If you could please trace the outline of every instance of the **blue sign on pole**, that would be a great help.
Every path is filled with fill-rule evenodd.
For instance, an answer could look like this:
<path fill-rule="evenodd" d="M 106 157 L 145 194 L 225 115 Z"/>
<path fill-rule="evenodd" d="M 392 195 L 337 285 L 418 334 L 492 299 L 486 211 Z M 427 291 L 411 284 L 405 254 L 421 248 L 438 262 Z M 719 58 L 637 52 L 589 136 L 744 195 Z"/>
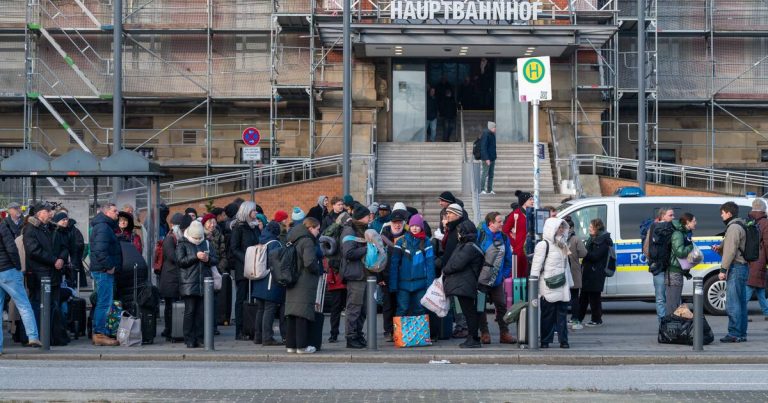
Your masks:
<path fill-rule="evenodd" d="M 259 130 L 253 127 L 249 127 L 244 129 L 242 135 L 242 139 L 244 143 L 249 146 L 253 146 L 259 144 L 260 140 L 260 134 Z"/>

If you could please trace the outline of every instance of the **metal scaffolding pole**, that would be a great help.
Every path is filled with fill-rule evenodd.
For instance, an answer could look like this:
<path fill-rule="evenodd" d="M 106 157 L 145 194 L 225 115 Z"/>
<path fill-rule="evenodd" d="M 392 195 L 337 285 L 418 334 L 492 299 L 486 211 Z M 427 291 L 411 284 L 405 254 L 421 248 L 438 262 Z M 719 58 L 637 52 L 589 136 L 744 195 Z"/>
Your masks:
<path fill-rule="evenodd" d="M 645 52 L 645 38 L 646 34 L 645 17 L 646 0 L 638 0 L 637 5 L 637 53 L 638 71 L 637 75 L 638 81 L 638 164 L 637 177 L 638 185 L 645 193 L 646 183 L 646 150 L 647 138 L 646 115 L 646 104 L 645 61 L 646 57 Z"/>
<path fill-rule="evenodd" d="M 352 102 L 352 76 L 351 71 L 352 55 L 350 31 L 351 19 L 351 0 L 344 0 L 343 9 L 343 107 L 342 111 L 343 117 L 343 159 L 342 163 L 343 183 L 343 194 L 350 194 L 350 185 L 351 163 L 350 159 L 351 149 Z"/>
<path fill-rule="evenodd" d="M 113 5 L 113 60 L 114 80 L 113 103 L 113 138 L 112 153 L 115 154 L 121 150 L 122 146 L 123 97 L 122 96 L 123 85 L 122 74 L 122 56 L 123 34 L 122 7 L 122 0 L 114 0 Z M 113 190 L 115 199 L 122 188 L 122 178 L 113 177 Z"/>

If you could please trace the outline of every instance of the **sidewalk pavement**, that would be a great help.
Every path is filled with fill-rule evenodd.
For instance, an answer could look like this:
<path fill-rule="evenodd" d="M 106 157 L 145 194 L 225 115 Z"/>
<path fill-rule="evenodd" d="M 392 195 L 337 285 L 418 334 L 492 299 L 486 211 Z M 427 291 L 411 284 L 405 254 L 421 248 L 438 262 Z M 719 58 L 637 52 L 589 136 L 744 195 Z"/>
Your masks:
<path fill-rule="evenodd" d="M 417 348 L 395 348 L 393 344 L 384 341 L 380 329 L 377 351 L 346 349 L 342 335 L 338 343 L 328 343 L 329 320 L 326 316 L 322 351 L 312 355 L 287 354 L 284 347 L 263 347 L 248 341 L 234 341 L 234 326 L 220 326 L 221 335 L 215 337 L 215 351 L 209 352 L 200 349 L 187 349 L 183 343 L 169 343 L 159 335 L 163 328 L 162 320 L 158 325 L 158 335 L 154 344 L 138 347 L 94 347 L 83 337 L 64 347 L 53 347 L 48 352 L 19 346 L 11 341 L 6 325 L 2 359 L 47 360 L 100 360 L 277 362 L 391 363 L 411 363 L 520 364 L 595 365 L 646 364 L 689 364 L 694 363 L 731 364 L 740 363 L 749 364 L 768 363 L 768 323 L 757 309 L 753 310 L 746 343 L 724 344 L 719 342 L 727 327 L 727 317 L 706 316 L 714 332 L 716 341 L 705 347 L 703 352 L 694 352 L 690 346 L 658 344 L 656 340 L 657 323 L 652 304 L 633 302 L 606 302 L 603 326 L 568 332 L 571 349 L 560 349 L 557 341 L 551 344 L 551 348 L 537 351 L 514 345 L 498 345 L 499 331 L 492 314 L 488 314 L 493 342 L 478 349 L 461 349 L 457 346 L 463 339 L 441 340 L 432 346 Z M 377 315 L 378 328 L 382 329 L 382 317 Z M 516 335 L 515 325 L 509 328 Z"/>

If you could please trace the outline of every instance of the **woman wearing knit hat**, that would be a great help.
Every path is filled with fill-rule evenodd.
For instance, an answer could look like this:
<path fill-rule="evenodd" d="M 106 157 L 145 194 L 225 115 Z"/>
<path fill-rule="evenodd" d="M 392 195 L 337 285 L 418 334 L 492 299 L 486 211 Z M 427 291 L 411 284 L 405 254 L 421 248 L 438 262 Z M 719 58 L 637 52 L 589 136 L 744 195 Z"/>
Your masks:
<path fill-rule="evenodd" d="M 293 228 L 297 225 L 301 224 L 306 217 L 306 215 L 304 211 L 299 207 L 293 207 L 292 213 L 291 216 L 291 222 L 289 228 Z"/>
<path fill-rule="evenodd" d="M 118 213 L 118 229 L 114 230 L 119 241 L 124 241 L 131 242 L 138 251 L 142 254 L 142 244 L 141 237 L 134 232 L 134 220 L 133 215 L 122 211 Z"/>
<path fill-rule="evenodd" d="M 180 294 L 185 304 L 184 319 L 183 323 L 185 344 L 189 348 L 199 348 L 203 339 L 204 312 L 203 301 L 203 278 L 212 276 L 211 266 L 219 264 L 216 252 L 205 238 L 205 232 L 202 224 L 197 221 L 193 221 L 185 232 L 183 238 L 179 240 L 176 250 L 176 260 L 181 271 Z"/>
<path fill-rule="evenodd" d="M 229 269 L 227 256 L 228 254 L 224 236 L 221 232 L 217 224 L 216 215 L 212 213 L 208 213 L 203 216 L 201 222 L 204 228 L 206 239 L 217 254 L 219 262 L 216 266 L 220 274 L 226 273 Z M 214 296 L 214 306 L 218 306 L 218 300 L 220 291 L 215 291 Z M 214 334 L 219 335 L 216 321 L 214 321 Z M 231 281 L 228 276 L 226 281 Z"/>
<path fill-rule="evenodd" d="M 424 222 L 422 215 L 416 214 L 409 219 L 409 232 L 395 243 L 395 250 L 391 259 L 389 284 L 390 292 L 397 293 L 397 303 L 396 316 L 414 316 L 423 315 L 425 311 L 420 302 L 427 289 L 432 283 L 435 277 L 435 257 L 431 242 L 423 230 Z"/>
<path fill-rule="evenodd" d="M 502 230 L 504 234 L 508 235 L 517 260 L 517 271 L 515 277 L 520 278 L 528 277 L 528 261 L 525 249 L 525 245 L 528 234 L 528 224 L 526 214 L 526 209 L 532 207 L 534 203 L 533 197 L 530 193 L 517 190 L 515 193 L 518 199 L 517 207 L 507 217 Z"/>

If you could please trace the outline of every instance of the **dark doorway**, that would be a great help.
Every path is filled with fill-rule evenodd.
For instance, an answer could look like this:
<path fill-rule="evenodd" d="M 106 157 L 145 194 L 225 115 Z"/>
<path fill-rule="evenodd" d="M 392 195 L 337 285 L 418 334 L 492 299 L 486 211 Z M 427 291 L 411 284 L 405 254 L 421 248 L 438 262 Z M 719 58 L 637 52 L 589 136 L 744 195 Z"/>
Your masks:
<path fill-rule="evenodd" d="M 429 88 L 435 88 L 437 99 L 441 100 L 447 97 L 446 93 L 449 89 L 457 104 L 465 110 L 494 110 L 495 65 L 493 60 L 484 58 L 472 59 L 439 59 L 427 61 L 427 83 Z"/>

